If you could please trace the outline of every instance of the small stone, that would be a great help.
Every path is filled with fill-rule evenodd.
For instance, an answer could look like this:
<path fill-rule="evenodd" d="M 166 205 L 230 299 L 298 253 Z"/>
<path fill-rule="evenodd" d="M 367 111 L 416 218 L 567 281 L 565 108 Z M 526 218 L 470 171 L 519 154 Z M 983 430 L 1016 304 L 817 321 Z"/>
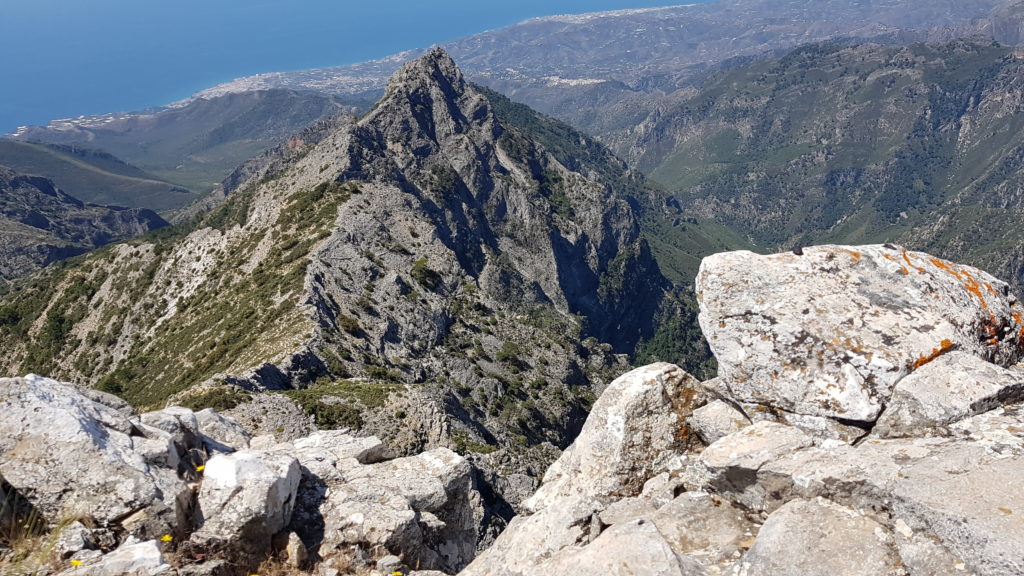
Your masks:
<path fill-rule="evenodd" d="M 700 408 L 696 409 L 688 419 L 688 424 L 701 438 L 707 444 L 711 444 L 723 437 L 742 429 L 750 424 L 750 420 L 741 412 L 722 400 L 715 400 Z"/>
<path fill-rule="evenodd" d="M 393 555 L 387 555 L 377 560 L 377 569 L 387 574 L 394 572 L 405 572 L 405 567 L 401 559 Z"/>
<path fill-rule="evenodd" d="M 288 564 L 295 568 L 302 568 L 305 564 L 308 558 L 308 552 L 306 547 L 298 535 L 293 532 L 289 534 L 286 549 Z"/>

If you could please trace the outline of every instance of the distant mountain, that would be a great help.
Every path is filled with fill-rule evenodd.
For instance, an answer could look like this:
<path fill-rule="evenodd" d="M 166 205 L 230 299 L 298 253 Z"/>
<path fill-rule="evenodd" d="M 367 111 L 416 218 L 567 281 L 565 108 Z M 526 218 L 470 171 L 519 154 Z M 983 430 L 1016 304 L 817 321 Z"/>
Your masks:
<path fill-rule="evenodd" d="M 162 180 L 105 152 L 79 145 L 43 144 L 24 141 L 0 140 L 0 165 L 5 165 L 22 173 L 42 175 L 53 180 L 55 184 L 70 195 L 89 203 L 149 208 L 158 211 L 169 211 L 194 201 L 199 195 L 181 187 Z"/>
<path fill-rule="evenodd" d="M 212 190 L 239 164 L 275 145 L 318 119 L 365 109 L 370 105 L 358 98 L 342 98 L 310 93 L 275 89 L 232 94 L 208 98 L 195 98 L 183 103 L 140 113 L 113 114 L 75 119 L 56 120 L 44 127 L 24 127 L 11 136 L 17 140 L 54 144 L 81 146 L 105 151 L 165 180 L 204 194 Z M 181 198 L 175 207 L 186 205 L 192 198 Z"/>
<path fill-rule="evenodd" d="M 1007 42 L 1019 41 L 1020 2 L 1003 0 L 876 0 L 852 3 L 845 0 L 723 0 L 705 4 L 539 18 L 443 44 L 465 67 L 469 78 L 569 123 L 614 145 L 617 135 L 678 98 L 676 92 L 700 84 L 707 76 L 758 58 L 770 57 L 806 43 L 836 39 L 864 39 L 893 44 L 941 40 L 980 34 Z M 389 76 L 406 60 L 424 54 L 426 50 L 414 50 L 371 62 L 333 68 L 255 75 L 210 88 L 183 102 L 152 111 L 57 120 L 44 127 L 24 127 L 12 136 L 18 139 L 100 148 L 162 179 L 206 195 L 239 164 L 279 143 L 311 122 L 343 111 L 362 112 L 380 95 Z M 627 156 L 630 151 L 615 147 L 616 152 Z"/>
<path fill-rule="evenodd" d="M 38 177 L 23 175 L 0 165 L 0 282 L 27 275 L 50 263 L 81 254 L 110 242 L 143 234 L 168 224 L 151 210 L 116 208 L 86 204 L 58 189 L 52 181 Z"/>
<path fill-rule="evenodd" d="M 976 265 L 1024 287 L 1024 175 L 1022 171 L 1024 110 L 1021 99 L 1024 57 L 1020 50 L 986 42 L 954 42 L 903 47 L 816 45 L 801 48 L 782 58 L 758 62 L 718 75 L 675 105 L 659 110 L 633 129 L 622 132 L 616 146 L 633 152 L 631 161 L 666 187 L 691 217 L 715 219 L 767 251 L 823 242 L 852 243 L 895 242 Z"/>

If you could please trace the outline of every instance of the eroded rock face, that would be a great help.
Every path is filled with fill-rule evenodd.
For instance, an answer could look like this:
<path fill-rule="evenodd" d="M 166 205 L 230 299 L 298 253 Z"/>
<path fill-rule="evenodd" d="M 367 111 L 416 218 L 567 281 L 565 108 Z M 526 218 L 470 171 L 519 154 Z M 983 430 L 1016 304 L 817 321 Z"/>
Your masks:
<path fill-rule="evenodd" d="M 894 536 L 885 526 L 864 513 L 826 501 L 793 500 L 772 514 L 761 528 L 758 537 L 734 573 L 738 576 L 751 576 L 765 574 L 784 576 L 874 576 L 890 574 L 900 566 L 900 560 L 893 546 Z"/>
<path fill-rule="evenodd" d="M 689 442 L 683 433 L 685 420 L 702 401 L 703 392 L 697 380 L 676 366 L 662 363 L 633 370 L 612 382 L 596 403 L 579 437 L 548 470 L 542 486 L 523 506 L 530 514 L 516 517 L 490 548 L 482 553 L 462 574 L 470 576 L 496 574 L 533 574 L 548 559 L 552 559 L 551 570 L 577 562 L 593 567 L 612 559 L 595 548 L 583 548 L 600 536 L 603 528 L 602 513 L 607 522 L 626 523 L 651 514 L 663 506 L 663 490 L 651 484 L 651 491 L 644 490 L 649 480 L 669 470 L 677 470 Z M 691 565 L 687 560 L 677 561 L 671 549 L 652 542 L 650 552 L 658 557 L 640 567 L 653 573 Z M 608 539 L 615 542 L 633 541 L 637 534 L 631 529 Z M 613 509 L 608 506 L 619 499 L 641 496 Z M 626 573 L 608 564 L 609 573 Z M 662 476 L 657 483 L 663 487 L 669 481 Z"/>
<path fill-rule="evenodd" d="M 538 511 L 548 506 L 554 499 L 573 493 L 584 497 L 597 497 L 615 494 L 622 496 L 638 493 L 657 468 L 664 468 L 667 462 L 683 445 L 680 433 L 684 418 L 691 413 L 699 382 L 677 366 L 661 363 L 634 370 L 615 380 L 598 399 L 578 438 L 549 469 L 544 477 L 544 484 L 523 506 L 529 510 Z"/>
<path fill-rule="evenodd" d="M 161 550 L 159 542 L 153 540 L 138 543 L 126 544 L 94 561 L 84 563 L 80 566 L 67 571 L 62 574 L 88 574 L 92 576 L 154 576 L 158 574 L 173 574 L 172 567 L 167 563 Z"/>
<path fill-rule="evenodd" d="M 798 414 L 867 422 L 877 420 L 901 378 L 954 349 L 1005 367 L 1019 361 L 1024 343 L 1024 309 L 1008 289 L 1007 285 L 984 272 L 919 253 L 888 246 L 841 247 L 821 246 L 802 249 L 802 254 L 788 253 L 764 256 L 746 252 L 728 252 L 705 258 L 696 281 L 701 310 L 699 322 L 718 361 L 725 386 L 733 400 L 755 403 Z"/>
<path fill-rule="evenodd" d="M 897 384 L 888 406 L 872 432 L 879 437 L 920 436 L 941 433 L 946 426 L 976 414 L 986 412 L 1003 404 L 1024 399 L 1024 376 L 1016 371 L 1003 368 L 964 352 L 951 352 L 918 369 Z"/>

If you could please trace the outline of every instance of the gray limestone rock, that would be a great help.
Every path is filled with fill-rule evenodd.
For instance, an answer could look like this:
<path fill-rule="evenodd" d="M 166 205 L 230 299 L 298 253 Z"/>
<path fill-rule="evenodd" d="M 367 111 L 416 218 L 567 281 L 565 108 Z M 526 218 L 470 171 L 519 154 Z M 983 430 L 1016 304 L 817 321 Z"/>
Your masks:
<path fill-rule="evenodd" d="M 766 574 L 781 576 L 876 576 L 902 573 L 895 571 L 901 563 L 894 547 L 894 537 L 885 526 L 869 516 L 852 509 L 836 505 L 825 500 L 793 500 L 777 510 L 765 521 L 753 545 L 736 567 L 735 576 L 756 576 Z"/>
<path fill-rule="evenodd" d="M 1024 397 L 1024 375 L 992 364 L 973 355 L 960 352 L 952 352 L 938 358 L 901 380 L 896 386 L 888 405 L 872 432 L 879 437 L 920 436 L 943 432 L 946 426 L 973 415 L 991 410 L 1004 402 L 1019 401 Z"/>
<path fill-rule="evenodd" d="M 701 327 L 717 359 L 730 399 L 761 404 L 792 413 L 867 422 L 876 420 L 902 377 L 955 349 L 1006 366 L 1021 360 L 1024 309 L 1009 292 L 1006 284 L 981 271 L 915 252 L 883 246 L 822 246 L 805 248 L 802 255 L 790 253 L 762 256 L 747 252 L 720 253 L 704 259 L 696 281 Z"/>
<path fill-rule="evenodd" d="M 758 529 L 746 516 L 745 512 L 717 496 L 703 492 L 687 492 L 661 508 L 648 518 L 670 544 L 675 552 L 689 556 L 710 570 L 723 573 L 735 562 L 738 552 L 748 547 Z"/>
<path fill-rule="evenodd" d="M 755 481 L 759 470 L 766 465 L 814 444 L 813 439 L 797 428 L 770 422 L 762 421 L 721 439 L 707 448 L 700 456 L 699 461 L 704 475 L 702 487 L 709 487 L 719 492 L 728 492 L 735 501 L 752 508 L 763 509 L 766 496 L 764 487 Z"/>
<path fill-rule="evenodd" d="M 107 525 L 162 501 L 173 502 L 186 485 L 171 472 L 158 478 L 158 469 L 162 459 L 153 453 L 148 462 L 145 454 L 167 448 L 166 442 L 151 445 L 152 440 L 145 437 L 124 414 L 80 395 L 73 386 L 31 375 L 25 378 L 0 378 L 0 475 L 35 507 L 52 524 L 69 517 L 89 518 L 101 525 Z"/>
<path fill-rule="evenodd" d="M 268 549 L 272 537 L 288 525 L 291 520 L 301 475 L 298 463 L 293 457 L 281 453 L 250 450 L 244 450 L 229 454 L 217 454 L 206 463 L 196 511 L 198 528 L 190 539 L 198 544 L 221 543 L 242 551 L 260 552 Z"/>
<path fill-rule="evenodd" d="M 695 410 L 687 420 L 688 425 L 697 433 L 706 444 L 710 444 L 721 438 L 750 425 L 750 421 L 743 413 L 722 400 L 715 400 Z"/>
<path fill-rule="evenodd" d="M 885 510 L 892 519 L 894 528 L 900 521 L 908 530 L 932 536 L 971 571 L 982 576 L 1024 572 L 1024 557 L 1012 551 L 1024 549 L 1024 527 L 1015 519 L 1024 502 L 1020 492 L 1008 489 L 1024 471 L 1024 447 L 1019 437 L 1011 444 L 944 438 L 867 440 L 858 445 L 813 446 L 779 453 L 768 459 L 749 456 L 759 450 L 743 451 L 748 442 L 734 443 L 738 451 L 731 455 L 722 450 L 717 457 L 725 462 L 736 461 L 760 462 L 757 466 L 746 466 L 724 482 L 722 473 L 711 476 L 712 487 L 724 497 L 757 511 L 772 512 L 793 499 L 823 497 L 841 505 L 857 509 Z M 727 437 L 708 450 L 730 442 L 733 437 Z"/>
<path fill-rule="evenodd" d="M 218 452 L 229 452 L 249 448 L 250 434 L 238 422 L 211 409 L 208 408 L 195 413 L 195 417 L 198 425 L 198 433 L 203 444 L 208 450 Z"/>
<path fill-rule="evenodd" d="M 653 523 L 640 519 L 612 527 L 605 531 L 595 540 L 585 547 L 566 549 L 551 559 L 524 571 L 522 576 L 544 576 L 552 574 L 578 574 L 618 576 L 704 576 L 708 574 L 701 565 L 691 558 L 677 553 Z"/>
<path fill-rule="evenodd" d="M 301 464 L 303 474 L 297 498 L 297 512 L 292 521 L 292 529 L 302 537 L 305 543 L 323 558 L 346 552 L 354 546 L 396 555 L 407 565 L 456 572 L 467 564 L 475 554 L 476 532 L 473 507 L 471 469 L 468 461 L 447 449 L 436 449 L 414 456 L 384 461 L 384 445 L 376 438 L 356 438 L 337 431 L 324 431 L 273 450 L 295 454 Z"/>
<path fill-rule="evenodd" d="M 113 551 L 61 573 L 66 575 L 87 574 L 91 576 L 154 576 L 158 574 L 171 574 L 172 568 L 165 560 L 160 548 L 159 542 L 153 540 L 137 543 L 126 543 Z"/>
<path fill-rule="evenodd" d="M 510 574 L 523 574 L 560 552 L 598 539 L 602 523 L 601 514 L 607 509 L 608 522 L 616 522 L 652 509 L 638 499 L 617 504 L 611 503 L 622 498 L 641 495 L 651 479 L 674 469 L 680 454 L 689 445 L 683 433 L 683 422 L 701 400 L 698 381 L 678 367 L 661 363 L 633 370 L 612 382 L 598 400 L 577 439 L 546 472 L 543 485 L 523 506 L 528 513 L 515 518 L 490 548 L 483 552 L 464 572 L 465 576 L 496 574 L 503 570 Z M 660 493 L 671 484 L 670 475 L 649 486 L 651 493 Z"/>
<path fill-rule="evenodd" d="M 570 493 L 590 497 L 610 495 L 625 496 L 639 494 L 647 480 L 665 468 L 667 461 L 685 444 L 679 433 L 684 420 L 694 409 L 693 402 L 700 382 L 674 365 L 660 363 L 633 370 L 612 382 L 598 400 L 577 439 L 545 473 L 543 486 L 523 504 L 526 509 L 536 512 Z"/>

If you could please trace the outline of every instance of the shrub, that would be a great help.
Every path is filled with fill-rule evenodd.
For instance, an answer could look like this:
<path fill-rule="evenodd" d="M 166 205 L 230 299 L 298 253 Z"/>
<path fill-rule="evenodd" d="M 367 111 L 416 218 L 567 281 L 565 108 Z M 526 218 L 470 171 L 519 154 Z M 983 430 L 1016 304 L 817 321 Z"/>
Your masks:
<path fill-rule="evenodd" d="M 429 290 L 434 291 L 441 287 L 443 281 L 441 276 L 436 270 L 429 268 L 426 257 L 414 260 L 410 274 L 413 279 Z"/>

